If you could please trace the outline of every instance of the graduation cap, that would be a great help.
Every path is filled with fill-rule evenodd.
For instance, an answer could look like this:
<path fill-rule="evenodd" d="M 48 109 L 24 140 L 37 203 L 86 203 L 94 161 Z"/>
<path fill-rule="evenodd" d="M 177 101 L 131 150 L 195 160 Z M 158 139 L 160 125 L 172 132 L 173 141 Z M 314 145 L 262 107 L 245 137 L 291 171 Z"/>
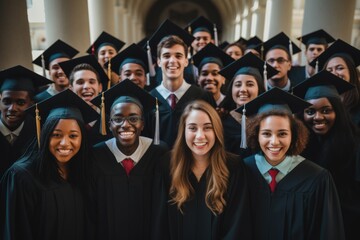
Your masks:
<path fill-rule="evenodd" d="M 147 37 L 145 37 L 138 42 L 136 44 L 143 49 L 146 49 L 147 41 L 150 39 Z"/>
<path fill-rule="evenodd" d="M 111 68 L 114 72 L 119 73 L 121 68 L 126 64 L 129 63 L 135 63 L 141 65 L 144 69 L 145 73 L 149 72 L 148 71 L 148 63 L 147 54 L 141 47 L 134 43 L 128 47 L 116 55 L 116 56 L 112 58 L 111 63 Z M 109 63 L 108 61 L 107 63 L 103 66 L 108 67 Z"/>
<path fill-rule="evenodd" d="M 319 44 L 326 45 L 330 43 L 335 41 L 335 40 L 332 36 L 322 29 L 315 31 L 302 36 L 297 38 L 298 40 L 307 46 L 309 46 L 309 44 Z"/>
<path fill-rule="evenodd" d="M 315 68 L 322 69 L 329 58 L 336 54 L 337 55 L 347 55 L 353 62 L 355 67 L 359 66 L 360 64 L 360 50 L 347 43 L 340 39 L 338 39 L 320 55 L 310 63 L 311 66 Z"/>
<path fill-rule="evenodd" d="M 39 56 L 31 63 L 33 63 L 43 68 L 43 74 L 45 78 L 45 69 L 49 70 L 49 66 L 52 61 L 59 58 L 66 58 L 70 59 L 74 57 L 75 55 L 79 53 L 80 52 L 66 43 L 59 39 L 55 42 L 49 47 Z"/>
<path fill-rule="evenodd" d="M 102 121 L 102 127 L 105 128 L 105 116 L 106 113 L 110 114 L 111 109 L 113 105 L 122 102 L 131 102 L 137 104 L 141 109 L 144 112 L 142 113 L 149 112 L 155 108 L 156 108 L 156 123 L 154 140 L 154 144 L 159 144 L 159 119 L 158 102 L 156 98 L 151 95 L 146 91 L 138 86 L 128 79 L 125 79 L 93 99 L 90 101 L 95 105 L 100 107 L 101 111 L 101 117 L 104 121 Z"/>
<path fill-rule="evenodd" d="M 98 79 L 102 85 L 103 89 L 105 90 L 109 87 L 110 83 L 110 81 L 104 70 L 98 62 L 94 55 L 87 55 L 85 56 L 84 56 L 66 61 L 59 63 L 60 66 L 63 70 L 66 76 L 69 78 L 73 70 L 77 65 L 82 64 L 86 64 L 84 63 L 91 65 L 96 71 L 97 72 L 100 79 Z"/>
<path fill-rule="evenodd" d="M 221 69 L 219 73 L 225 77 L 227 79 L 232 79 L 236 76 L 240 74 L 246 74 L 251 75 L 255 77 L 259 77 L 263 78 L 264 82 L 265 85 L 268 78 L 270 78 L 278 73 L 279 72 L 267 63 L 256 56 L 253 53 L 249 52 L 250 53 L 246 54 L 239 59 L 233 62 L 222 69 Z"/>
<path fill-rule="evenodd" d="M 152 60 L 152 57 L 156 58 L 157 54 L 157 46 L 162 39 L 167 36 L 171 35 L 175 35 L 182 39 L 187 46 L 190 46 L 192 42 L 193 42 L 195 38 L 190 34 L 168 19 L 166 19 L 155 32 L 150 38 L 148 42 L 147 43 L 147 49 L 149 68 L 150 76 L 155 76 L 155 72 Z"/>
<path fill-rule="evenodd" d="M 194 35 L 195 33 L 200 32 L 207 32 L 211 35 L 215 42 L 215 45 L 218 46 L 218 36 L 217 31 L 216 24 L 215 24 L 206 18 L 202 16 L 200 16 L 198 17 L 192 21 L 190 23 L 186 28 L 190 34 Z"/>
<path fill-rule="evenodd" d="M 97 55 L 98 50 L 102 47 L 105 46 L 112 46 L 116 51 L 117 53 L 125 44 L 126 43 L 117 38 L 104 31 L 103 31 L 93 43 L 86 51 L 88 54 Z"/>
<path fill-rule="evenodd" d="M 280 89 L 275 87 L 268 91 L 263 93 L 251 101 L 238 108 L 236 111 L 242 114 L 242 133 L 241 148 L 247 148 L 246 139 L 246 113 L 249 117 L 249 115 L 259 114 L 273 110 L 279 110 L 284 111 L 288 113 L 297 113 L 310 106 L 311 104 L 296 96 Z"/>
<path fill-rule="evenodd" d="M 75 119 L 81 121 L 79 122 L 87 123 L 91 122 L 97 119 L 99 115 L 93 108 L 82 99 L 69 89 L 63 91 L 39 103 L 35 104 L 26 110 L 26 112 L 35 117 L 36 121 L 37 134 L 38 144 L 40 147 L 40 135 L 41 121 L 47 120 L 52 118 L 63 119 Z"/>
<path fill-rule="evenodd" d="M 6 90 L 17 91 L 27 91 L 33 94 L 35 94 L 38 88 L 45 85 L 53 83 L 52 81 L 26 68 L 20 65 L 19 65 L 0 71 L 0 93 Z"/>
<path fill-rule="evenodd" d="M 323 97 L 333 97 L 340 98 L 340 94 L 341 94 L 354 88 L 354 86 L 348 82 L 325 70 L 323 70 L 318 73 L 307 79 L 299 84 L 293 88 L 293 93 L 298 96 L 306 100 L 322 98 Z"/>
<path fill-rule="evenodd" d="M 271 38 L 255 47 L 253 48 L 260 53 L 263 59 L 265 57 L 267 52 L 272 49 L 283 48 L 287 50 L 290 55 L 290 57 L 295 54 L 301 52 L 301 50 L 284 32 L 280 32 L 280 33 Z"/>
<path fill-rule="evenodd" d="M 209 43 L 203 48 L 193 56 L 194 65 L 200 70 L 207 63 L 215 63 L 219 65 L 221 69 L 222 68 L 227 65 L 233 62 L 235 60 L 227 54 L 218 47 L 211 43 Z"/>
<path fill-rule="evenodd" d="M 220 44 L 219 44 L 218 48 L 219 46 L 219 48 L 224 50 L 230 43 L 227 41 L 225 41 Z"/>
<path fill-rule="evenodd" d="M 246 49 L 253 49 L 260 44 L 264 42 L 259 38 L 260 37 L 254 36 L 250 38 L 251 39 L 246 40 L 245 46 L 246 44 Z"/>

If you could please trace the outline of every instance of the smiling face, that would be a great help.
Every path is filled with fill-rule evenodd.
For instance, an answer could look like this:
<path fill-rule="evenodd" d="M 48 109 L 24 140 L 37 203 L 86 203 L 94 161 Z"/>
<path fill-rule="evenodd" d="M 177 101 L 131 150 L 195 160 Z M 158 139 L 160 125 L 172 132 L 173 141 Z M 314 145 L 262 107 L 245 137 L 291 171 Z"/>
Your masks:
<path fill-rule="evenodd" d="M 259 128 L 259 134 L 258 139 L 260 147 L 268 163 L 275 166 L 282 162 L 285 158 L 288 150 L 290 148 L 292 136 L 291 130 L 290 121 L 288 117 L 271 115 L 261 120 Z"/>
<path fill-rule="evenodd" d="M 140 108 L 137 104 L 133 103 L 119 103 L 113 106 L 110 116 L 110 129 L 117 140 L 117 145 L 121 152 L 127 155 L 131 155 L 137 148 L 139 144 L 139 138 L 142 131 L 144 127 L 144 122 L 142 118 L 142 112 Z M 122 118 L 126 118 L 128 119 L 121 122 L 118 120 Z M 128 118 L 133 116 L 135 118 Z"/>
<path fill-rule="evenodd" d="M 256 80 L 254 76 L 250 75 L 247 75 L 241 74 L 236 76 L 233 82 L 232 89 L 232 97 L 237 106 L 238 107 L 239 107 L 252 100 L 257 97 L 259 92 L 259 88 Z"/>
<path fill-rule="evenodd" d="M 68 78 L 65 74 L 61 67 L 60 67 L 59 63 L 70 60 L 71 59 L 64 57 L 60 57 L 62 58 L 57 58 L 50 62 L 49 65 L 49 70 L 50 78 L 53 82 L 54 80 L 55 89 L 59 91 L 60 91 L 64 90 L 68 88 L 70 83 Z"/>
<path fill-rule="evenodd" d="M 64 165 L 70 161 L 79 151 L 81 147 L 82 137 L 81 130 L 76 120 L 72 119 L 60 119 L 58 123 L 55 127 L 51 135 L 49 143 L 49 150 L 51 154 L 55 157 L 57 162 L 60 167 Z"/>
<path fill-rule="evenodd" d="M 134 63 L 127 63 L 122 66 L 120 73 L 120 77 L 122 80 L 127 79 L 131 80 L 134 83 L 140 87 L 143 88 L 145 87 L 147 79 L 146 78 L 146 74 L 144 69 L 141 65 Z"/>
<path fill-rule="evenodd" d="M 91 105 L 90 101 L 98 95 L 102 90 L 102 86 L 100 82 L 98 80 L 96 75 L 93 71 L 87 70 L 80 70 L 76 72 L 75 72 L 73 76 L 73 80 L 71 88 L 73 92 L 74 92 L 85 101 L 89 104 Z"/>
<path fill-rule="evenodd" d="M 188 60 L 186 55 L 185 54 L 185 50 L 183 46 L 178 44 L 177 44 L 169 48 L 162 48 L 160 58 L 158 58 L 158 65 L 160 66 L 163 73 L 163 79 L 166 80 L 174 81 L 179 80 L 177 81 L 182 81 L 183 79 L 184 68 L 188 65 Z"/>
<path fill-rule="evenodd" d="M 195 53 L 199 51 L 203 48 L 209 43 L 212 42 L 212 38 L 210 33 L 205 31 L 199 31 L 193 34 L 193 35 L 195 38 L 191 45 L 192 45 L 193 49 L 194 49 Z"/>
<path fill-rule="evenodd" d="M 222 85 L 225 84 L 225 78 L 221 75 L 219 74 L 220 68 L 218 64 L 214 63 L 206 63 L 208 64 L 204 64 L 200 71 L 199 77 L 198 79 L 198 83 L 202 89 L 203 88 L 206 92 L 207 91 L 213 94 L 215 100 L 219 99 L 221 93 L 220 90 Z"/>
<path fill-rule="evenodd" d="M 340 57 L 335 57 L 331 59 L 330 59 L 325 67 L 326 70 L 339 77 L 343 79 L 348 82 L 350 82 L 350 72 L 345 61 Z"/>
<path fill-rule="evenodd" d="M 317 135 L 324 135 L 328 133 L 334 125 L 336 117 L 336 114 L 330 102 L 327 98 L 320 98 L 318 99 L 308 100 L 309 103 L 314 104 L 308 108 L 307 107 L 304 111 L 304 120 L 307 126 L 313 130 Z"/>
<path fill-rule="evenodd" d="M 195 160 L 204 161 L 209 161 L 209 155 L 211 150 L 215 143 L 215 135 L 212 123 L 209 117 L 205 112 L 198 110 L 192 110 L 186 119 L 185 124 L 185 138 L 187 146 L 189 147 Z"/>
<path fill-rule="evenodd" d="M 25 115 L 24 110 L 31 106 L 32 102 L 28 91 L 16 91 L 4 90 L 0 96 L 1 100 L 0 102 L 1 120 L 6 127 L 10 130 L 15 130 L 24 121 Z"/>

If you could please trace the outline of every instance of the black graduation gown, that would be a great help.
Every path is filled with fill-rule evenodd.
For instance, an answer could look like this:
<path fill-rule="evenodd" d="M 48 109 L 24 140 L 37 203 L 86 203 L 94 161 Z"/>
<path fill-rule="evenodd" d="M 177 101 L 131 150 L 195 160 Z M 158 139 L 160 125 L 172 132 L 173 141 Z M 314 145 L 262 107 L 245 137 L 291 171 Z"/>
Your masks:
<path fill-rule="evenodd" d="M 152 188 L 154 168 L 160 157 L 168 150 L 160 145 L 151 145 L 140 160 L 131 171 L 129 178 L 121 164 L 117 162 L 113 154 L 104 142 L 102 142 L 94 146 L 95 168 L 96 171 L 95 184 L 92 195 L 94 200 L 94 207 L 90 210 L 95 211 L 93 217 L 94 229 L 96 229 L 95 238 L 101 240 L 110 239 L 135 240 L 150 239 L 150 227 Z"/>
<path fill-rule="evenodd" d="M 305 66 L 292 66 L 290 71 L 288 72 L 288 76 L 291 82 L 292 87 L 293 87 L 305 80 L 306 80 L 306 70 Z"/>
<path fill-rule="evenodd" d="M 243 160 L 251 172 L 249 181 L 251 184 L 250 190 L 251 196 L 251 209 L 254 222 L 253 221 L 255 239 L 284 240 L 292 239 L 317 240 L 338 240 L 345 239 L 341 211 L 336 189 L 330 173 L 326 170 L 308 160 L 304 160 L 282 179 L 277 185 L 273 195 L 271 192 L 268 184 L 257 168 L 254 155 Z"/>
<path fill-rule="evenodd" d="M 177 103 L 175 108 L 176 109 L 172 110 L 166 99 L 164 99 L 161 95 L 157 90 L 158 89 L 154 89 L 149 93 L 153 96 L 156 97 L 161 104 L 159 107 L 159 112 L 160 120 L 159 118 L 160 128 L 160 139 L 164 141 L 171 149 L 176 139 L 178 128 L 178 123 L 180 119 L 182 113 L 187 104 L 192 100 L 201 99 L 206 101 L 215 107 L 216 105 L 214 99 L 210 93 L 206 92 L 199 87 L 192 84 L 190 87 L 180 99 Z M 151 121 L 152 126 L 156 126 L 154 123 L 155 119 L 153 115 Z M 151 133 L 152 136 L 155 133 Z"/>
<path fill-rule="evenodd" d="M 1 154 L 0 163 L 0 179 L 5 171 L 17 160 L 22 156 L 30 144 L 36 136 L 35 121 L 33 117 L 27 116 L 26 115 L 23 128 L 13 144 L 11 145 L 7 140 L 5 136 L 0 133 L 0 150 Z"/>
<path fill-rule="evenodd" d="M 226 239 L 231 240 L 238 239 L 242 239 L 246 240 L 251 239 L 251 218 L 249 206 L 249 196 L 247 179 L 244 165 L 240 158 L 236 156 L 228 154 L 228 160 L 227 164 L 230 174 L 228 185 L 228 189 L 225 197 L 226 203 L 224 211 L 220 214 L 215 216 L 206 205 L 205 201 L 206 185 L 206 177 L 208 170 L 204 173 L 199 182 L 197 180 L 193 173 L 189 173 L 189 180 L 195 192 L 191 200 L 187 201 L 183 207 L 183 214 L 178 210 L 177 206 L 169 202 L 169 190 L 171 181 L 169 175 L 169 155 L 164 157 L 162 164 L 157 170 L 154 183 L 153 217 L 152 240 L 196 240 L 207 240 Z"/>
<path fill-rule="evenodd" d="M 18 240 L 22 239 L 31 240 L 77 240 L 84 239 L 84 219 L 85 221 L 83 202 L 83 197 L 79 189 L 65 181 L 58 183 L 52 183 L 47 186 L 41 183 L 34 175 L 28 159 L 22 159 L 18 161 L 6 172 L 1 180 L 0 191 L 0 236 L 7 240 Z"/>

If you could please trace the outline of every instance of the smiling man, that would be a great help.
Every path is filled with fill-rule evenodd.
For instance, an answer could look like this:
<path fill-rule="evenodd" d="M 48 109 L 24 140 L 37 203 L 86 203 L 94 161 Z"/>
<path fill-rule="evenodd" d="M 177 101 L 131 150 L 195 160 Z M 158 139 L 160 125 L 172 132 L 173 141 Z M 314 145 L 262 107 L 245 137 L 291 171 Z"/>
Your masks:
<path fill-rule="evenodd" d="M 6 169 L 8 168 L 24 153 L 32 139 L 36 136 L 35 127 L 35 122 L 33 118 L 26 116 L 24 111 L 33 104 L 36 91 L 38 87 L 51 83 L 51 81 L 19 65 L 0 72 L 0 109 L 1 113 L 0 118 L 0 147 L 1 151 L 0 170 L 0 178 Z"/>
<path fill-rule="evenodd" d="M 95 178 L 95 186 L 94 190 L 91 194 L 94 200 L 94 207 L 93 207 L 95 219 L 93 219 L 96 239 L 122 239 L 126 240 L 145 239 L 149 239 L 150 233 L 151 206 L 152 192 L 152 184 L 154 169 L 158 159 L 168 150 L 164 145 L 156 145 L 154 140 L 140 135 L 145 125 L 145 116 L 148 111 L 152 111 L 156 104 L 155 98 L 129 80 L 124 80 L 104 93 L 105 112 L 110 114 L 109 128 L 113 134 L 113 138 L 98 144 L 94 146 L 95 168 L 96 173 Z M 102 101 L 100 96 L 93 100 L 96 105 Z"/>

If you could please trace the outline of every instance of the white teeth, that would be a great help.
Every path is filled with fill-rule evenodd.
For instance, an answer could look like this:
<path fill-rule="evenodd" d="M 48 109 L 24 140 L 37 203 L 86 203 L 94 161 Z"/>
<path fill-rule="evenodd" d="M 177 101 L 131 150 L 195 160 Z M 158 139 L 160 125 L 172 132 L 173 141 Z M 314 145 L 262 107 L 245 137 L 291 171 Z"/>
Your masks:
<path fill-rule="evenodd" d="M 133 132 L 121 132 L 120 135 L 122 136 L 126 136 L 133 135 Z"/>
<path fill-rule="evenodd" d="M 168 67 L 168 69 L 172 70 L 176 70 L 178 68 L 176 67 Z"/>
<path fill-rule="evenodd" d="M 204 143 L 194 143 L 194 145 L 199 146 L 205 146 L 206 144 L 206 142 L 202 142 Z"/>
<path fill-rule="evenodd" d="M 280 151 L 281 148 L 268 148 L 269 150 L 273 152 L 277 152 Z"/>
<path fill-rule="evenodd" d="M 58 151 L 62 154 L 69 154 L 71 150 L 65 149 L 59 149 Z"/>

